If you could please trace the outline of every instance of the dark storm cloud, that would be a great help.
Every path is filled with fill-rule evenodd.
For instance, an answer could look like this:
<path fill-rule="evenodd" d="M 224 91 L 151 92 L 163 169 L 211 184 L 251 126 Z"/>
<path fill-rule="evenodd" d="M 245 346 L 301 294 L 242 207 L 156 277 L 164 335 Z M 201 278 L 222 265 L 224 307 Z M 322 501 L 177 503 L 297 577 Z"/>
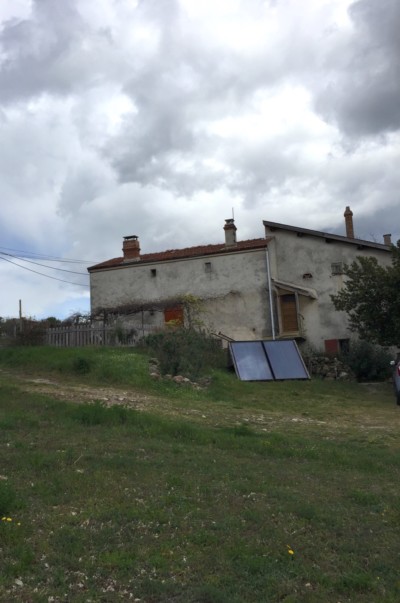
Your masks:
<path fill-rule="evenodd" d="M 54 2 L 50 0 L 37 0 L 33 5 L 33 10 L 31 18 L 22 21 L 12 20 L 5 23 L 0 35 L 0 45 L 2 56 L 0 75 L 0 97 L 3 102 L 23 99 L 43 92 L 64 93 L 69 91 L 74 84 L 74 80 L 71 76 L 77 77 L 78 73 L 68 65 L 68 56 L 84 32 L 84 27 L 71 2 Z"/>
<path fill-rule="evenodd" d="M 78 11 L 79 5 L 72 0 L 65 2 L 49 0 L 33 0 L 30 18 L 22 19 L 13 19 L 3 22 L 0 32 L 0 102 L 9 105 L 14 102 L 24 102 L 41 95 L 63 96 L 76 94 L 90 87 L 98 86 L 106 80 L 111 81 L 118 79 L 120 62 L 114 39 L 106 28 L 94 28 Z"/>
<path fill-rule="evenodd" d="M 350 136 L 374 135 L 399 130 L 400 124 L 400 2 L 396 0 L 361 0 L 351 5 L 349 12 L 354 28 L 349 37 L 331 49 L 325 67 L 328 73 L 326 86 L 317 96 L 317 108 L 325 117 L 336 122 Z"/>

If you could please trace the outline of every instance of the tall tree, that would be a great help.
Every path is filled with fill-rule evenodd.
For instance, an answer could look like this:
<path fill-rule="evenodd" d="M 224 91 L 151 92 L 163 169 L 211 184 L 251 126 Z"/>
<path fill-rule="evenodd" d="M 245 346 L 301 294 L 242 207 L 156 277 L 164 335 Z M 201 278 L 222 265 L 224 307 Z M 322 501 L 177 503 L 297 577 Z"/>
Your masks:
<path fill-rule="evenodd" d="M 369 257 L 365 258 L 359 257 L 349 266 L 345 270 L 346 280 L 343 288 L 335 295 L 331 296 L 336 310 L 345 311 L 349 318 L 350 329 L 358 333 L 359 338 L 385 346 L 400 345 L 400 240 L 396 246 L 392 245 L 392 266 L 382 267 L 375 258 Z"/>

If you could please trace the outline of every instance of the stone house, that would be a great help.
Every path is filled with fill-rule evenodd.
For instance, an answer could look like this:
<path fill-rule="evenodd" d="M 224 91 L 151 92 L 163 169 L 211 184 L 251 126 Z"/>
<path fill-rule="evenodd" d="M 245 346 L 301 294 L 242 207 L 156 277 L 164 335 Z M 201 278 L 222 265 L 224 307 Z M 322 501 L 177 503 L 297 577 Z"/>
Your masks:
<path fill-rule="evenodd" d="M 381 265 L 391 264 L 391 235 L 384 235 L 383 244 L 359 239 L 354 236 L 353 214 L 348 206 L 344 212 L 346 236 L 342 236 L 268 221 L 263 222 L 268 243 L 272 287 L 275 293 L 276 327 L 277 336 L 293 337 L 308 341 L 315 349 L 329 353 L 338 353 L 347 347 L 351 335 L 346 314 L 335 310 L 330 296 L 337 293 L 343 285 L 345 277 L 343 273 L 344 266 L 350 264 L 358 257 L 372 256 L 376 258 Z"/>
<path fill-rule="evenodd" d="M 163 326 L 170 321 L 187 323 L 191 319 L 202 323 L 212 330 L 221 332 L 234 339 L 267 338 L 271 331 L 268 309 L 268 290 L 266 260 L 266 252 L 268 241 L 264 238 L 237 242 L 235 221 L 227 219 L 224 227 L 225 243 L 199 246 L 141 255 L 138 236 L 123 237 L 123 256 L 89 267 L 91 294 L 91 311 L 94 316 L 104 313 L 120 316 L 124 323 L 133 326 L 140 332 Z"/>
<path fill-rule="evenodd" d="M 383 244 L 360 240 L 354 237 L 351 211 L 346 207 L 346 237 L 267 221 L 263 221 L 265 238 L 238 241 L 236 235 L 237 230 L 233 219 L 226 220 L 224 227 L 225 243 L 141 254 L 138 236 L 123 237 L 123 256 L 106 261 L 89 268 L 91 293 L 91 314 L 101 320 L 120 320 L 125 325 L 136 329 L 139 335 L 172 322 L 179 323 L 198 322 L 215 332 L 236 340 L 287 338 L 307 341 L 316 349 L 334 353 L 345 346 L 350 337 L 345 314 L 335 311 L 329 296 L 343 286 L 343 264 L 350 263 L 358 256 L 375 256 L 381 264 L 390 264 L 390 241 L 387 234 Z"/>

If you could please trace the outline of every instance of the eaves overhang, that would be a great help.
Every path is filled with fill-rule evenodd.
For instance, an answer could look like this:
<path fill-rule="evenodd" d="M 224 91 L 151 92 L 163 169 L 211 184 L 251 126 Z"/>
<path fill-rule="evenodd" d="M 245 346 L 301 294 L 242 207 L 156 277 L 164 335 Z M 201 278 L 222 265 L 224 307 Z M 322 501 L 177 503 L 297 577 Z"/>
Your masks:
<path fill-rule="evenodd" d="M 282 290 L 294 293 L 298 293 L 300 295 L 312 298 L 313 299 L 318 299 L 318 295 L 315 289 L 303 287 L 296 284 L 274 279 L 272 279 L 272 282 L 275 287 Z"/>
<path fill-rule="evenodd" d="M 264 227 L 267 228 L 270 233 L 281 230 L 291 232 L 300 238 L 308 236 L 311 237 L 316 237 L 324 239 L 325 243 L 332 243 L 339 242 L 349 244 L 355 246 L 361 250 L 367 248 L 389 252 L 391 251 L 391 246 L 370 241 L 354 238 L 350 238 L 345 236 L 308 229 L 264 220 L 263 223 Z"/>

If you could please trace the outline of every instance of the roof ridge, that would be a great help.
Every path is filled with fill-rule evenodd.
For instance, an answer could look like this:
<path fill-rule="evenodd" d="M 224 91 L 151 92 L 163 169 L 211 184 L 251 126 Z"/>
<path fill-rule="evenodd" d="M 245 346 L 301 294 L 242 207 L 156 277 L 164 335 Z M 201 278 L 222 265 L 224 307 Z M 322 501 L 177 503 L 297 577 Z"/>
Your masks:
<path fill-rule="evenodd" d="M 205 255 L 210 255 L 214 253 L 233 253 L 239 251 L 250 250 L 254 247 L 255 248 L 267 246 L 269 238 L 261 237 L 254 239 L 250 239 L 239 241 L 234 246 L 228 246 L 224 243 L 207 244 L 181 248 L 141 254 L 139 261 L 132 262 L 128 262 L 124 265 L 141 265 L 142 262 L 151 261 L 164 261 L 178 259 L 183 259 Z M 123 257 L 116 257 L 87 268 L 90 270 L 104 267 L 116 267 L 121 265 L 125 262 Z"/>
<path fill-rule="evenodd" d="M 178 251 L 180 252 L 184 250 L 190 250 L 192 249 L 216 247 L 225 248 L 226 246 L 225 242 L 220 243 L 211 243 L 201 244 L 197 245 L 178 248 L 172 248 L 157 252 L 150 252 L 150 254 L 142 254 L 145 255 L 151 255 L 159 253 L 166 253 Z M 242 241 L 238 241 L 234 246 L 229 247 L 229 249 L 234 248 L 246 243 L 266 241 L 267 239 L 263 237 L 252 239 L 247 239 Z"/>

